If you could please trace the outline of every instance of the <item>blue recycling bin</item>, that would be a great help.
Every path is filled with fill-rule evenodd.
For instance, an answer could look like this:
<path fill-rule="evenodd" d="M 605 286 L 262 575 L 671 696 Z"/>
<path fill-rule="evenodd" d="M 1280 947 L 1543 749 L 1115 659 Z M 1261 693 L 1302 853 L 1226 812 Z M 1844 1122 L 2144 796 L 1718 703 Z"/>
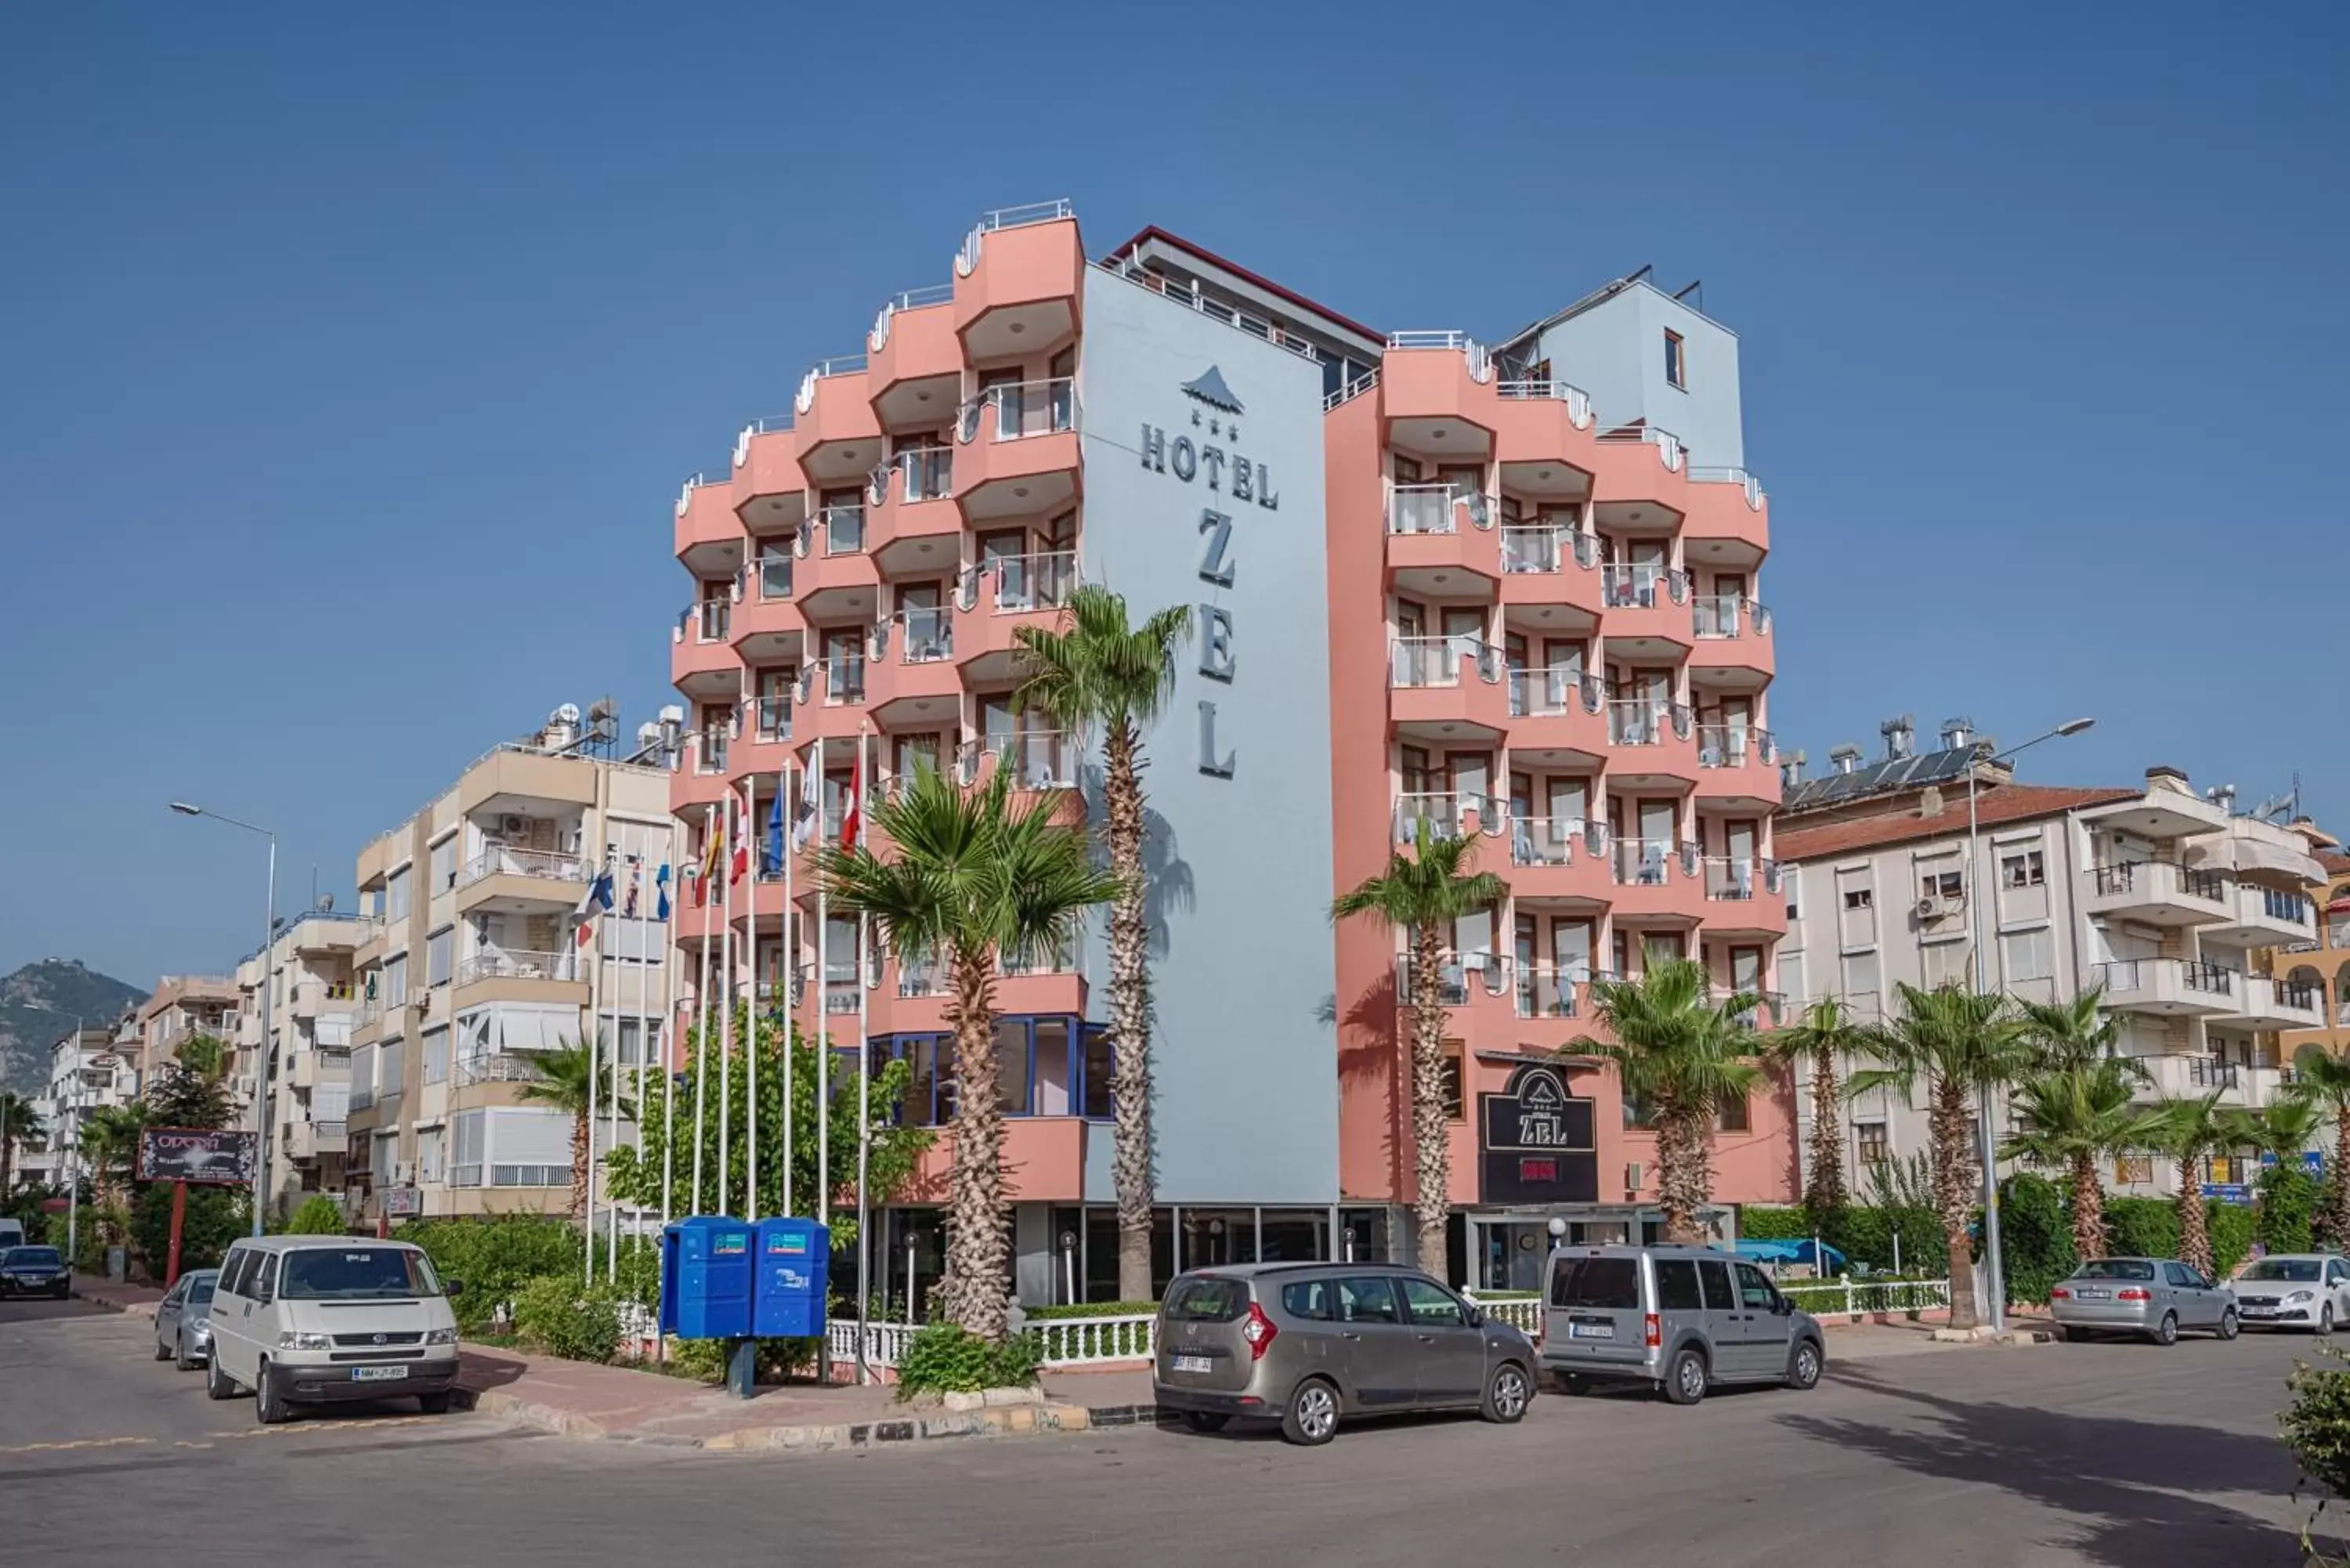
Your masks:
<path fill-rule="evenodd" d="M 694 1216 L 671 1223 L 663 1231 L 660 1326 L 663 1333 L 687 1338 L 733 1339 L 752 1334 L 753 1274 L 753 1225 L 724 1216 Z"/>
<path fill-rule="evenodd" d="M 811 1220 L 779 1216 L 760 1220 L 754 1227 L 756 1257 L 752 1331 L 759 1337 L 820 1337 L 826 1333 L 827 1284 L 830 1245 L 828 1228 Z"/>

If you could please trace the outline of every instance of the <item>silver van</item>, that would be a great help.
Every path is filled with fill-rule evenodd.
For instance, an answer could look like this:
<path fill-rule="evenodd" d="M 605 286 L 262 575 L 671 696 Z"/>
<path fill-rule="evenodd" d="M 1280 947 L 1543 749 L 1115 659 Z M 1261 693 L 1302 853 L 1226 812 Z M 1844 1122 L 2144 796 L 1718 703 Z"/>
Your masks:
<path fill-rule="evenodd" d="M 1307 1446 L 1326 1443 L 1344 1417 L 1422 1410 L 1477 1410 L 1492 1422 L 1515 1423 L 1525 1414 L 1535 1390 L 1535 1352 L 1531 1340 L 1423 1273 L 1396 1265 L 1326 1263 L 1246 1264 L 1191 1272 L 1171 1282 L 1158 1317 L 1153 1378 L 1157 1404 L 1199 1433 L 1219 1431 L 1232 1417 L 1276 1418 L 1286 1439 Z"/>
<path fill-rule="evenodd" d="M 421 1250 L 407 1242 L 308 1234 L 238 1241 L 224 1259 L 207 1310 L 211 1333 L 205 1392 L 213 1399 L 227 1399 L 241 1388 L 254 1391 L 258 1421 L 270 1425 L 288 1418 L 295 1405 L 413 1396 L 425 1414 L 442 1414 L 451 1407 L 460 1366 L 457 1327 L 448 1298 L 461 1288 L 454 1279 L 442 1284 Z"/>
<path fill-rule="evenodd" d="M 1550 1256 L 1541 1364 L 1570 1394 L 1596 1382 L 1645 1383 L 1679 1405 L 1696 1405 L 1714 1386 L 1780 1383 L 1803 1391 L 1815 1386 L 1825 1368 L 1825 1336 L 1818 1320 L 1792 1305 L 1756 1265 L 1709 1248 L 1600 1246 L 1555 1248 Z"/>

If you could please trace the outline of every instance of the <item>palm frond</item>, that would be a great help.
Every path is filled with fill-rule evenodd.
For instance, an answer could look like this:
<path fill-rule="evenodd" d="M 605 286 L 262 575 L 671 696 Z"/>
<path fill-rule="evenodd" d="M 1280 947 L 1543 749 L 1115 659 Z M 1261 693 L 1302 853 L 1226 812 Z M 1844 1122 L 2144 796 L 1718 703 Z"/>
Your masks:
<path fill-rule="evenodd" d="M 1471 869 L 1479 849 L 1474 838 L 1438 834 L 1423 820 L 1419 826 L 1411 851 L 1393 851 L 1387 869 L 1334 899 L 1329 911 L 1333 921 L 1366 915 L 1392 929 L 1415 929 L 1429 926 L 1447 926 L 1463 917 L 1492 908 L 1508 895 L 1507 882 L 1493 873 Z"/>
<path fill-rule="evenodd" d="M 1147 727 L 1173 695 L 1175 656 L 1193 629 L 1190 606 L 1170 607 L 1149 617 L 1139 627 L 1130 625 L 1125 598 L 1101 585 L 1083 583 L 1071 594 L 1059 628 L 1015 628 L 1015 669 L 1021 680 L 1014 693 L 1014 709 L 1045 711 L 1073 730 L 1087 731 L 1127 724 Z"/>

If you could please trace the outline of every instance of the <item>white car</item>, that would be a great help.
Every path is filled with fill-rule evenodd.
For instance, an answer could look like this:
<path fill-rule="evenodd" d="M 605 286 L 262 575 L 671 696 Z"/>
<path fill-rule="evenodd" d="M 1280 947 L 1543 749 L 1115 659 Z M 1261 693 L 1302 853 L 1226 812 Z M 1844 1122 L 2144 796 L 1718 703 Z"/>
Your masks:
<path fill-rule="evenodd" d="M 2292 1327 L 2329 1334 L 2338 1324 L 2350 1324 L 2350 1262 L 2336 1254 L 2274 1254 L 2251 1263 L 2233 1282 L 2241 1321 L 2245 1327 Z"/>

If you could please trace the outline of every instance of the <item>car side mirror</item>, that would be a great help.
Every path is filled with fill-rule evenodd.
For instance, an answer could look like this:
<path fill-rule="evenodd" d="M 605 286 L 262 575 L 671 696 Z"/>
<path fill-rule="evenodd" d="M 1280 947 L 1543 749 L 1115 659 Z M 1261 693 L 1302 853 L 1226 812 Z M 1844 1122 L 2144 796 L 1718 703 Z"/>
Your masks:
<path fill-rule="evenodd" d="M 464 1287 L 462 1279 L 452 1278 L 443 1282 L 444 1294 L 452 1298 L 462 1294 Z"/>
<path fill-rule="evenodd" d="M 1773 1311 L 1774 1314 L 1780 1316 L 1791 1316 L 1794 1310 L 1793 1303 L 1783 1295 L 1775 1297 Z"/>
<path fill-rule="evenodd" d="M 1468 1306 L 1465 1310 L 1468 1324 L 1473 1328 L 1482 1328 L 1486 1324 L 1486 1314 L 1481 1307 Z"/>

